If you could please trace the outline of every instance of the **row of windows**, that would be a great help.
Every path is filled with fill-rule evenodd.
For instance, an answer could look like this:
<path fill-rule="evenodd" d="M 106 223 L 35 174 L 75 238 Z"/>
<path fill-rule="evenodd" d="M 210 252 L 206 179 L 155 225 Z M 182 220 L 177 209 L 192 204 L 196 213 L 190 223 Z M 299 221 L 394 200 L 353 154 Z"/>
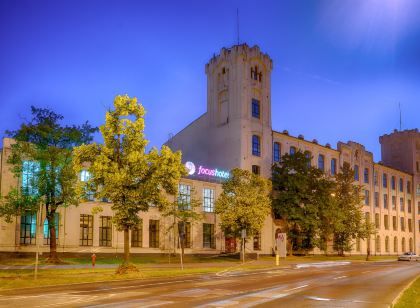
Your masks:
<path fill-rule="evenodd" d="M 20 244 L 26 245 L 31 244 L 36 244 L 36 214 L 29 214 L 27 215 L 21 216 L 20 233 Z M 50 231 L 49 224 L 47 219 L 45 218 L 43 228 L 43 240 L 46 245 L 50 244 Z M 58 213 L 55 213 L 54 220 L 56 239 L 58 239 L 59 231 L 59 217 Z"/>
<path fill-rule="evenodd" d="M 401 197 L 399 199 L 399 208 L 401 212 L 405 212 L 406 209 L 404 199 L 405 198 Z M 383 194 L 383 207 L 384 209 L 388 209 L 389 202 L 388 195 L 389 194 Z M 392 210 L 396 210 L 397 204 L 397 197 L 395 196 L 391 196 L 391 206 Z M 379 192 L 375 192 L 374 195 L 374 205 L 377 209 L 379 206 Z M 365 190 L 365 205 L 369 205 L 370 203 L 370 195 L 369 190 Z M 411 201 L 410 199 L 407 199 L 407 212 L 410 213 L 412 212 L 412 208 Z"/>
<path fill-rule="evenodd" d="M 375 213 L 375 226 L 378 230 L 379 229 L 381 228 L 380 215 L 379 213 Z M 399 230 L 398 229 L 397 218 L 396 216 L 392 216 L 392 229 L 395 231 Z M 383 221 L 385 230 L 389 230 L 389 217 L 388 215 L 384 215 L 384 219 Z M 400 217 L 400 230 L 402 231 L 406 231 L 405 219 L 404 217 Z M 413 232 L 413 228 L 412 219 L 407 219 L 407 224 L 408 232 Z M 368 220 L 369 218 L 369 213 L 366 213 L 366 216 Z"/>
<path fill-rule="evenodd" d="M 378 234 L 375 239 L 375 246 L 376 252 L 380 253 L 381 251 L 381 238 Z M 385 252 L 390 252 L 389 241 L 389 236 L 385 236 Z M 396 254 L 398 251 L 398 240 L 396 236 L 394 237 L 393 250 Z M 401 248 L 402 252 L 406 252 L 406 241 L 404 237 L 401 240 Z M 413 251 L 413 240 L 411 237 L 409 240 L 409 250 L 407 251 Z"/>
<path fill-rule="evenodd" d="M 178 203 L 180 209 L 183 210 L 190 210 L 191 208 L 191 186 L 189 185 L 183 184 L 179 184 Z M 204 188 L 202 192 L 203 202 L 203 211 L 206 212 L 214 212 L 215 193 L 214 189 L 208 188 Z"/>

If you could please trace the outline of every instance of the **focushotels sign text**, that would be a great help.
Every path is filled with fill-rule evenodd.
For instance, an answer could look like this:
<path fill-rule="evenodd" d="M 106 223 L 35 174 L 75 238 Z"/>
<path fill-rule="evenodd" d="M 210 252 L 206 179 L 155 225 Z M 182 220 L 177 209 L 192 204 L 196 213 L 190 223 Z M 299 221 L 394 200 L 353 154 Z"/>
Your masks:
<path fill-rule="evenodd" d="M 217 169 L 217 168 L 213 169 L 205 167 L 201 165 L 197 169 L 194 163 L 189 161 L 185 163 L 185 167 L 186 167 L 188 171 L 188 175 L 207 176 L 224 179 L 228 179 L 230 177 L 230 173 L 227 171 Z"/>

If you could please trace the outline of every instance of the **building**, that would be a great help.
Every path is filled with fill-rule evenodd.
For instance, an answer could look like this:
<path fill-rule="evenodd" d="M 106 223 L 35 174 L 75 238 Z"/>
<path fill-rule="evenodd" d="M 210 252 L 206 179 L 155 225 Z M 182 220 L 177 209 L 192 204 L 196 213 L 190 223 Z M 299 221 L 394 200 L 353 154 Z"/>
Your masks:
<path fill-rule="evenodd" d="M 339 142 L 334 150 L 329 144 L 321 145 L 315 140 L 310 141 L 301 136 L 290 136 L 286 130 L 282 132 L 273 131 L 271 123 L 271 72 L 273 68 L 272 60 L 256 46 L 252 47 L 243 44 L 223 49 L 206 64 L 207 84 L 207 111 L 166 142 L 174 150 L 181 150 L 189 175 L 180 182 L 180 197 L 185 198 L 195 197 L 203 202 L 204 221 L 187 227 L 187 253 L 217 253 L 239 249 L 231 239 L 225 237 L 218 225 L 218 219 L 213 212 L 214 201 L 221 192 L 220 182 L 229 175 L 227 170 L 237 167 L 248 170 L 266 177 L 270 177 L 271 167 L 284 154 L 302 150 L 312 157 L 312 164 L 332 175 L 338 172 L 344 162 L 349 162 L 355 171 L 355 181 L 364 186 L 365 205 L 362 210 L 377 226 L 377 238 L 372 238 L 370 245 L 372 253 L 384 255 L 413 251 L 420 252 L 420 134 L 418 130 L 398 131 L 380 137 L 383 162 L 374 163 L 372 153 L 367 151 L 364 146 L 355 142 Z M 58 217 L 58 252 L 123 252 L 123 234 L 117 231 L 111 222 L 112 212 L 106 202 L 92 201 L 60 210 Z M 149 212 L 140 214 L 143 223 L 129 234 L 133 253 L 159 253 L 173 251 L 177 246 L 177 234 L 170 229 L 172 219 L 163 217 L 153 207 Z M 43 224 L 45 217 L 40 214 L 17 217 L 11 225 L 0 219 L 0 251 L 34 251 L 36 241 L 42 241 L 42 250 L 48 251 L 48 226 Z M 247 250 L 269 255 L 274 248 L 276 234 L 282 231 L 280 222 L 269 215 L 260 234 L 248 240 Z M 1 154 L 0 192 L 5 195 L 12 186 L 23 184 L 24 175 L 19 179 L 14 178 L 6 162 L 10 148 L 10 139 L 4 139 Z M 356 241 L 352 254 L 365 254 L 367 249 L 367 241 Z M 41 223 L 43 231 L 37 233 L 37 221 Z M 101 204 L 103 212 L 97 213 L 94 209 Z"/>

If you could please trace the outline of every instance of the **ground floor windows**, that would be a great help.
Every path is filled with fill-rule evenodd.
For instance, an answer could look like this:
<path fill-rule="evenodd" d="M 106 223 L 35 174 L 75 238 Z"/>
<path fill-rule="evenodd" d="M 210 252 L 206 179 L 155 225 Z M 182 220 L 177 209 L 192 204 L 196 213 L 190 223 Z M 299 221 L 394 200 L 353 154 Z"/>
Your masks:
<path fill-rule="evenodd" d="M 142 221 L 141 219 L 138 225 L 133 227 L 131 231 L 131 246 L 134 247 L 142 247 L 142 242 L 143 232 L 142 234 L 143 226 Z"/>
<path fill-rule="evenodd" d="M 409 240 L 409 251 L 412 252 L 413 250 L 413 240 L 411 237 Z"/>
<path fill-rule="evenodd" d="M 402 241 L 402 247 L 401 245 L 402 252 L 406 252 L 406 246 L 405 248 L 406 242 L 405 244 L 405 239 L 403 236 Z"/>
<path fill-rule="evenodd" d="M 215 247 L 215 238 L 214 231 L 215 233 L 214 224 L 203 223 L 203 248 L 210 248 L 214 249 Z"/>
<path fill-rule="evenodd" d="M 398 241 L 396 235 L 394 238 L 394 252 L 398 252 Z"/>
<path fill-rule="evenodd" d="M 184 246 L 184 248 L 190 248 L 192 247 L 191 234 L 191 223 L 189 222 L 179 222 L 178 225 L 179 238 L 178 247 L 181 247 L 182 234 L 183 234 Z M 182 230 L 182 229 L 184 225 L 184 230 Z"/>
<path fill-rule="evenodd" d="M 152 248 L 159 248 L 159 220 L 149 220 L 149 247 Z"/>
<path fill-rule="evenodd" d="M 80 232 L 79 245 L 82 246 L 92 246 L 93 244 L 93 215 L 80 214 Z"/>
<path fill-rule="evenodd" d="M 261 250 L 261 235 L 259 231 L 255 236 L 254 234 L 253 241 L 253 250 Z"/>
<path fill-rule="evenodd" d="M 26 214 L 28 215 L 21 216 L 20 233 L 20 244 L 28 245 L 29 244 L 35 244 L 36 242 L 36 214 Z"/>
<path fill-rule="evenodd" d="M 381 252 L 380 240 L 380 236 L 378 235 L 376 238 L 375 246 L 376 248 L 376 252 L 379 253 Z"/>
<path fill-rule="evenodd" d="M 99 246 L 103 246 L 108 247 L 112 246 L 112 220 L 111 216 L 100 216 L 99 237 Z"/>
<path fill-rule="evenodd" d="M 50 230 L 49 225 L 47 217 L 44 222 L 43 230 L 44 244 L 45 245 L 49 245 L 50 243 Z M 56 213 L 54 215 L 54 223 L 55 229 L 56 239 L 58 239 L 59 231 L 59 215 L 60 214 Z"/>
<path fill-rule="evenodd" d="M 390 237 L 386 236 L 385 241 L 385 250 L 388 254 L 389 252 L 389 238 Z"/>

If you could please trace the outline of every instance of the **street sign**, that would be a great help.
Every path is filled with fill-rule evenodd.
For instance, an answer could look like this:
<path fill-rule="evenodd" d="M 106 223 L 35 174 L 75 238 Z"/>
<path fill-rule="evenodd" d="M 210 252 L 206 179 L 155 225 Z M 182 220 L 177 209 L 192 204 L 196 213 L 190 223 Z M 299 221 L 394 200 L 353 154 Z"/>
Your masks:
<path fill-rule="evenodd" d="M 241 232 L 241 238 L 244 239 L 246 238 L 246 229 L 242 229 Z"/>

